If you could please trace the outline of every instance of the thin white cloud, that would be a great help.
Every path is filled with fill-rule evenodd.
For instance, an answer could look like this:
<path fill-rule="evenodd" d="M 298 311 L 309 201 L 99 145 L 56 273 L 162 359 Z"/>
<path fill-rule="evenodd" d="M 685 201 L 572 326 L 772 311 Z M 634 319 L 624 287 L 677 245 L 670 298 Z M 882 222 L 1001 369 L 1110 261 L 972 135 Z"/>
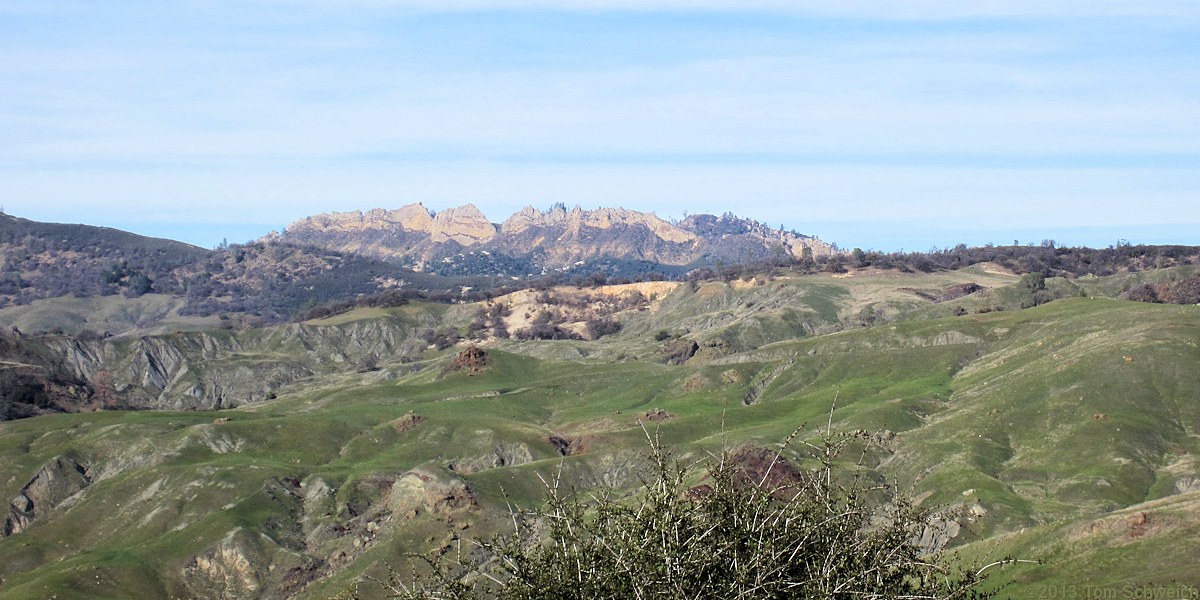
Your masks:
<path fill-rule="evenodd" d="M 743 153 L 829 155 L 896 153 L 939 154 L 1104 153 L 1200 153 L 1200 130 L 1188 84 L 1155 91 L 1158 74 L 1134 69 L 1027 64 L 935 58 L 895 60 L 885 55 L 870 57 L 735 59 L 650 67 L 572 72 L 543 70 L 430 74 L 399 69 L 374 74 L 382 83 L 372 92 L 327 102 L 295 95 L 307 85 L 352 89 L 362 75 L 302 67 L 298 74 L 286 69 L 260 81 L 255 74 L 199 73 L 170 87 L 107 85 L 85 106 L 76 105 L 72 89 L 39 88 L 41 102 L 60 108 L 42 117 L 22 111 L 0 112 L 0 123 L 73 129 L 74 134 L 34 137 L 0 147 L 0 160 L 85 160 L 92 157 L 133 162 L 227 159 L 342 159 L 364 154 L 395 155 L 457 154 L 464 158 L 628 156 L 651 154 L 680 157 Z"/>

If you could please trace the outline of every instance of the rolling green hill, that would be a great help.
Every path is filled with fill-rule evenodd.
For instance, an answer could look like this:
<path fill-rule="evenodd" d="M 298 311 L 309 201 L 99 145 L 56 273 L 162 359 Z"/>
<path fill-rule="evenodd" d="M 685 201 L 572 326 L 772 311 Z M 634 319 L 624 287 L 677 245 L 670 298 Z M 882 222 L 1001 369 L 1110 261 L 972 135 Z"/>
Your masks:
<path fill-rule="evenodd" d="M 0 497 L 13 499 L 0 549 L 0 599 L 66 597 L 328 598 L 357 584 L 363 597 L 382 597 L 382 589 L 361 578 L 406 563 L 405 553 L 455 550 L 458 539 L 503 530 L 507 506 L 538 503 L 544 477 L 586 489 L 632 489 L 640 479 L 647 427 L 686 460 L 738 445 L 774 447 L 801 423 L 810 437 L 837 400 L 832 423 L 842 431 L 867 430 L 873 442 L 848 456 L 845 469 L 896 484 L 930 506 L 964 509 L 949 537 L 933 541 L 974 562 L 985 563 L 1008 556 L 1043 562 L 992 568 L 1010 598 L 1061 590 L 1137 590 L 1200 585 L 1200 461 L 1200 306 L 1157 305 L 1093 297 L 1111 281 L 1050 281 L 1064 298 L 1021 311 L 1008 305 L 1019 277 L 975 267 L 935 274 L 857 273 L 850 277 L 806 276 L 646 288 L 645 302 L 610 314 L 623 328 L 596 341 L 480 338 L 486 360 L 458 358 L 467 342 L 440 351 L 420 340 L 423 329 L 454 328 L 466 336 L 477 306 L 415 304 L 393 309 L 360 309 L 318 321 L 243 332 L 174 333 L 141 339 L 92 341 L 84 354 L 113 370 L 117 384 L 149 389 L 139 357 L 179 356 L 160 397 L 192 410 L 108 411 L 48 415 L 0 424 Z M 196 380 L 245 398 L 235 409 L 215 410 L 188 394 Z M 670 365 L 662 348 L 678 341 L 695 342 L 693 353 Z M 549 306 L 528 297 L 513 306 L 513 323 Z M 248 396 L 237 388 L 252 383 L 270 382 L 270 393 Z M 983 288 L 951 299 L 964 283 Z M 295 376 L 272 379 L 281 364 Z"/>

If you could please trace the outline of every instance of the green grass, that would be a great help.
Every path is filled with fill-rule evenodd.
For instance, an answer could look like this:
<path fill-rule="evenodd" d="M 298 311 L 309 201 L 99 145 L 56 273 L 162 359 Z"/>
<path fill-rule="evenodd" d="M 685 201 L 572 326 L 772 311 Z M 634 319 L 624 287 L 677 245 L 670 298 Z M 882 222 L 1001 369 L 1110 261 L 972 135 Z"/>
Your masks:
<path fill-rule="evenodd" d="M 979 504 L 988 512 L 952 543 L 967 557 L 1013 556 L 1046 559 L 1046 564 L 999 571 L 1016 578 L 1015 593 L 1041 585 L 1123 584 L 1176 577 L 1196 585 L 1198 522 L 1188 515 L 1196 494 L 1172 495 L 1176 480 L 1196 473 L 1200 416 L 1200 309 L 1077 297 L 1026 310 L 939 317 L 930 303 L 911 310 L 927 314 L 863 328 L 842 321 L 863 303 L 899 307 L 914 301 L 900 288 L 939 289 L 967 279 L 1003 283 L 1004 276 L 967 272 L 895 279 L 779 280 L 760 287 L 677 290 L 658 312 L 629 315 L 624 332 L 598 342 L 502 342 L 487 347 L 492 363 L 481 374 L 445 371 L 454 349 L 403 365 L 382 356 L 377 374 L 331 369 L 279 389 L 278 399 L 232 410 L 199 412 L 114 412 L 48 416 L 0 424 L 0 494 L 11 499 L 46 461 L 64 453 L 106 474 L 74 500 L 14 537 L 0 539 L 0 599 L 78 592 L 112 598 L 118 588 L 146 598 L 188 594 L 182 574 L 197 556 L 214 550 L 235 530 L 253 533 L 237 544 L 254 564 L 277 566 L 254 577 L 272 590 L 301 559 L 347 555 L 328 580 L 306 590 L 305 597 L 328 597 L 383 561 L 402 563 L 404 552 L 427 552 L 467 523 L 466 536 L 499 530 L 508 502 L 527 506 L 540 500 L 543 479 L 586 488 L 636 485 L 646 436 L 637 418 L 653 408 L 673 416 L 645 426 L 686 458 L 745 443 L 773 446 L 803 423 L 809 440 L 837 397 L 834 423 L 841 429 L 889 432 L 885 446 L 865 453 L 860 468 L 874 480 L 895 482 L 930 505 Z M 382 311 L 367 309 L 296 327 L 235 334 L 243 352 L 197 370 L 318 360 L 299 349 L 298 337 L 322 354 L 385 321 L 403 331 L 446 315 L 420 305 Z M 473 490 L 476 508 L 438 509 L 434 497 L 413 516 L 387 515 L 394 480 L 417 468 L 436 486 L 462 480 Z M 732 356 L 668 367 L 653 360 L 655 330 L 689 331 L 697 337 L 720 336 L 739 344 Z M 1151 514 L 1152 534 L 1130 539 L 1089 524 L 1127 519 L 1141 511 Z M 579 440 L 583 453 L 562 458 L 548 439 L 552 434 Z M 363 550 L 352 545 L 371 519 L 381 528 Z M 392 423 L 411 412 L 424 418 L 414 429 L 399 432 Z M 305 482 L 298 496 L 285 491 L 284 477 Z M 302 495 L 324 484 L 330 495 L 306 502 Z M 497 453 L 520 460 L 489 469 Z M 742 402 L 756 385 L 763 388 L 751 405 Z M 640 360 L 611 361 L 619 353 L 640 355 Z M 814 336 L 814 324 L 840 331 Z"/>
<path fill-rule="evenodd" d="M 67 296 L 37 300 L 28 304 L 0 309 L 0 326 L 16 327 L 25 332 L 49 331 L 59 329 L 73 335 L 85 330 L 97 333 L 107 332 L 115 335 L 142 335 L 161 334 L 176 331 L 193 331 L 219 328 L 221 321 L 218 317 L 180 316 L 179 311 L 186 303 L 183 299 L 160 294 L 148 294 L 132 299 L 120 295 L 91 297 Z"/>

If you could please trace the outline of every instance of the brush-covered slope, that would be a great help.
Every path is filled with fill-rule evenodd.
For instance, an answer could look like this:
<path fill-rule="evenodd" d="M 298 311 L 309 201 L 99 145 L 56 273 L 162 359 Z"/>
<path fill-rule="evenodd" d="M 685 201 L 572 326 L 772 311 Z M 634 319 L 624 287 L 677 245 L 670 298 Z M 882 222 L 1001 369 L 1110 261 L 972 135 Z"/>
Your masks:
<path fill-rule="evenodd" d="M 138 335 L 177 330 L 193 330 L 222 325 L 239 327 L 283 322 L 307 308 L 401 290 L 432 295 L 462 294 L 464 288 L 492 287 L 501 282 L 486 277 L 446 278 L 420 273 L 370 257 L 275 242 L 226 245 L 208 250 L 169 240 L 145 237 L 113 229 L 73 224 L 41 223 L 0 213 L 0 327 L 15 327 L 25 332 L 46 331 L 124 335 Z"/>
<path fill-rule="evenodd" d="M 406 331 L 428 324 L 469 329 L 475 307 L 407 307 L 413 314 L 361 309 L 290 331 L 283 328 L 228 336 L 242 349 L 222 359 L 243 364 L 337 364 L 273 388 L 274 397 L 222 411 L 99 412 L 51 415 L 0 424 L 0 497 L 11 498 L 6 537 L 0 539 L 0 598 L 132 597 L 326 598 L 358 585 L 364 598 L 385 595 L 362 576 L 386 576 L 386 564 L 405 565 L 405 553 L 455 550 L 458 539 L 502 530 L 507 505 L 538 502 L 543 478 L 587 489 L 636 485 L 647 426 L 687 460 L 727 445 L 774 446 L 801 423 L 823 424 L 835 397 L 834 426 L 871 432 L 872 446 L 847 456 L 847 470 L 898 483 L 929 505 L 963 507 L 953 535 L 929 541 L 983 561 L 1009 555 L 1046 563 L 999 569 L 998 579 L 1017 582 L 1006 594 L 1035 593 L 1049 585 L 1168 585 L 1172 578 L 1197 586 L 1200 528 L 1196 515 L 1200 412 L 1200 308 L 1075 297 L 1023 310 L 990 310 L 1016 277 L 961 271 L 931 276 L 778 279 L 761 283 L 679 285 L 609 315 L 625 327 L 593 341 L 490 339 L 474 354 L 460 346 L 412 353 L 378 351 L 370 369 L 352 365 L 354 332 L 384 325 Z M 699 350 L 678 362 L 657 351 L 678 340 L 696 341 Z M 968 281 L 989 288 L 935 303 L 927 297 Z M 868 306 L 877 320 L 855 323 Z M 786 455 L 804 465 L 798 445 Z M 216 363 L 210 369 L 227 372 L 234 363 Z M 191 335 L 165 337 L 185 346 Z M 726 345 L 702 345 L 719 336 Z"/>
<path fill-rule="evenodd" d="M 37 299 L 67 295 L 96 296 L 124 293 L 138 295 L 151 291 L 154 282 L 161 281 L 166 285 L 174 270 L 205 258 L 210 251 L 179 242 L 142 236 L 114 229 L 82 225 L 37 222 L 0 213 L 0 308 L 13 304 L 24 304 Z"/>

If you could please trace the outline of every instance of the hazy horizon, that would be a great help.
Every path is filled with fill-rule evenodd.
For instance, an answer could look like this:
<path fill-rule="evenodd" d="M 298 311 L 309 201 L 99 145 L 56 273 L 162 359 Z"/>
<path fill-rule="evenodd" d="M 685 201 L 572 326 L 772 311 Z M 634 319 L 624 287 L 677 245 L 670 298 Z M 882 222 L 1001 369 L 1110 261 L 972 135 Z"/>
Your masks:
<path fill-rule="evenodd" d="M 1142 237 L 1129 236 L 1121 226 L 1090 228 L 1063 228 L 1053 232 L 1036 228 L 978 229 L 966 233 L 949 229 L 930 234 L 931 229 L 909 230 L 897 222 L 836 221 L 815 224 L 812 231 L 795 230 L 801 234 L 814 236 L 848 251 L 856 247 L 866 250 L 916 252 L 951 248 L 960 243 L 968 246 L 1040 245 L 1046 241 L 1053 241 L 1057 247 L 1079 247 L 1102 248 L 1121 243 L 1155 245 L 1197 245 L 1195 241 L 1179 240 L 1174 237 L 1178 232 L 1174 227 L 1141 228 Z M 59 222 L 111 227 L 146 236 L 176 240 L 205 248 L 215 248 L 223 243 L 238 244 L 252 242 L 274 232 L 282 232 L 286 225 L 256 224 L 240 224 L 234 227 L 199 228 L 187 225 L 171 227 L 158 223 L 105 224 L 67 220 Z M 884 240 L 881 245 L 851 243 L 856 239 Z M 497 225 L 508 215 L 484 214 Z M 682 219 L 685 215 L 657 215 L 665 219 Z M 428 207 L 433 213 L 453 207 Z M 24 218 L 30 217 L 5 211 L 9 215 Z M 753 215 L 736 214 L 740 217 L 754 219 Z M 776 229 L 782 224 L 764 223 Z M 400 206 L 393 206 L 376 208 L 394 209 Z M 534 206 L 540 211 L 550 208 Z M 588 210 L 600 207 L 581 207 Z"/>

